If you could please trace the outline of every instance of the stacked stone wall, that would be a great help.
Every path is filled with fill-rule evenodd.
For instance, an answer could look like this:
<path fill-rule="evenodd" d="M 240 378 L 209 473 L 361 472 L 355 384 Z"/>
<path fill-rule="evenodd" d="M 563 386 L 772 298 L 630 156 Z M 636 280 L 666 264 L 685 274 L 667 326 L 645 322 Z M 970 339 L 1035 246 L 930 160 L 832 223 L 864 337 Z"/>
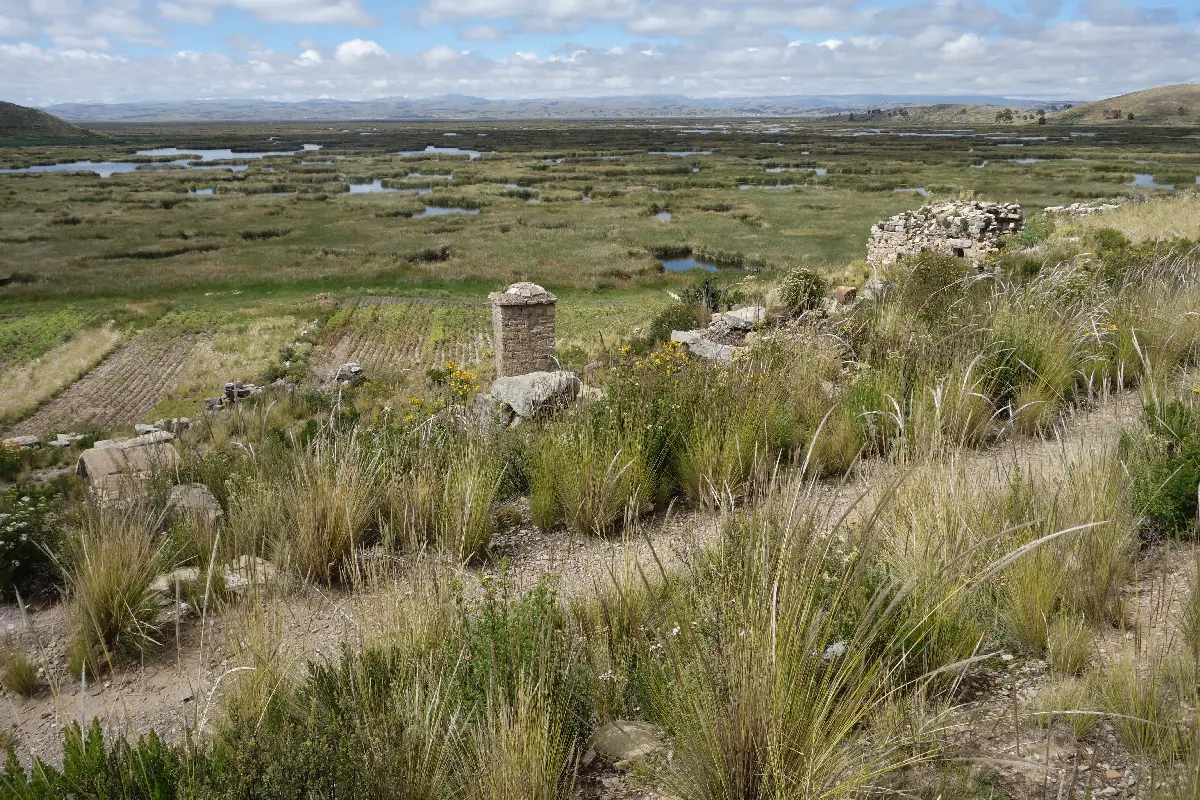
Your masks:
<path fill-rule="evenodd" d="M 557 368 L 554 358 L 555 336 L 555 297 L 536 284 L 519 283 L 491 296 L 497 372 L 499 376 L 512 376 L 541 371 L 551 371 Z"/>
<path fill-rule="evenodd" d="M 968 259 L 976 267 L 980 266 L 990 253 L 997 251 L 1002 237 L 1020 231 L 1025 225 L 1020 205 L 1015 204 L 972 202 L 950 202 L 926 206 L 896 215 L 873 226 L 868 241 L 868 264 L 876 268 L 890 266 L 905 256 L 918 254 L 926 250 Z"/>

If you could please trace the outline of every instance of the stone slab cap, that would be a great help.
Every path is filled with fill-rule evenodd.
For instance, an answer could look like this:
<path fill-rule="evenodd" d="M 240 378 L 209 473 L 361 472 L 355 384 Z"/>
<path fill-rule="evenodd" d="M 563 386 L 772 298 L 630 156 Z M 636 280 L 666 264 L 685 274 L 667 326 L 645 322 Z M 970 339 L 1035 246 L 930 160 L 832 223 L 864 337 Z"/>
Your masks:
<path fill-rule="evenodd" d="M 489 295 L 489 299 L 494 305 L 511 306 L 552 304 L 556 302 L 557 298 L 541 286 L 531 282 L 519 282 L 511 285 L 502 292 L 494 292 Z"/>

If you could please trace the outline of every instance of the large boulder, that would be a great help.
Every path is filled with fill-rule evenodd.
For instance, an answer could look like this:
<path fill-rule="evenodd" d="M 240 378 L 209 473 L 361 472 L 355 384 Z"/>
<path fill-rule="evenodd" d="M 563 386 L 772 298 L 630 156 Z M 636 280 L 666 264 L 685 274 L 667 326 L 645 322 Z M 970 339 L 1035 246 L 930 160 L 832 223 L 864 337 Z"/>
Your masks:
<path fill-rule="evenodd" d="M 76 474 L 86 479 L 95 494 L 104 502 L 113 502 L 136 496 L 143 481 L 155 470 L 176 468 L 179 463 L 179 454 L 170 442 L 174 437 L 170 432 L 159 431 L 125 440 L 97 442 L 94 446 L 81 453 L 76 463 Z"/>
<path fill-rule="evenodd" d="M 580 392 L 581 383 L 578 377 L 569 371 L 535 372 L 522 375 L 497 378 L 492 385 L 490 395 L 495 402 L 508 407 L 518 418 L 529 419 L 545 415 L 574 401 Z"/>

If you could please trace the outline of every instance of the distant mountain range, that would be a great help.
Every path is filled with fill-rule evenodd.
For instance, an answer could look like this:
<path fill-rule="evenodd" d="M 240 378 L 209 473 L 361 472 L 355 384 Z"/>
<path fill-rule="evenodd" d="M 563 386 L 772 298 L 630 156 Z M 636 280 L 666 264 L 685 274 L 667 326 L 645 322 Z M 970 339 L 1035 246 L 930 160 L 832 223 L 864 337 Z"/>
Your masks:
<path fill-rule="evenodd" d="M 934 104 L 954 104 L 1042 108 L 1062 101 L 1030 101 L 988 96 L 905 96 L 889 95 L 789 96 L 722 99 L 667 96 L 614 97 L 603 98 L 495 100 L 459 95 L 414 99 L 393 97 L 367 101 L 319 99 L 294 102 L 243 100 L 152 101 L 114 104 L 78 103 L 54 105 L 44 109 L 71 122 L 335 121 L 578 119 L 602 119 L 820 116 L 871 109 Z"/>

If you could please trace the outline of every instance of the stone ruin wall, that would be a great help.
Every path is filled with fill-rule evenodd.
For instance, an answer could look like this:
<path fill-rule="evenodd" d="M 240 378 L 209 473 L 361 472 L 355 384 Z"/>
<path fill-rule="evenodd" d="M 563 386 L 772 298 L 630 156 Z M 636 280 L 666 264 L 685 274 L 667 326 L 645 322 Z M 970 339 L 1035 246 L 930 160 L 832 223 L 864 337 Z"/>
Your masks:
<path fill-rule="evenodd" d="M 515 376 L 540 371 L 552 371 L 558 368 L 554 357 L 555 337 L 555 296 L 536 284 L 518 282 L 504 291 L 491 294 L 497 376 Z"/>
<path fill-rule="evenodd" d="M 975 202 L 950 202 L 925 206 L 896 215 L 873 226 L 868 241 L 867 264 L 876 269 L 893 265 L 902 256 L 915 255 L 927 250 L 968 259 L 977 268 L 982 265 L 989 254 L 998 250 L 1001 237 L 1021 230 L 1025 226 L 1021 208 L 1018 204 Z"/>

